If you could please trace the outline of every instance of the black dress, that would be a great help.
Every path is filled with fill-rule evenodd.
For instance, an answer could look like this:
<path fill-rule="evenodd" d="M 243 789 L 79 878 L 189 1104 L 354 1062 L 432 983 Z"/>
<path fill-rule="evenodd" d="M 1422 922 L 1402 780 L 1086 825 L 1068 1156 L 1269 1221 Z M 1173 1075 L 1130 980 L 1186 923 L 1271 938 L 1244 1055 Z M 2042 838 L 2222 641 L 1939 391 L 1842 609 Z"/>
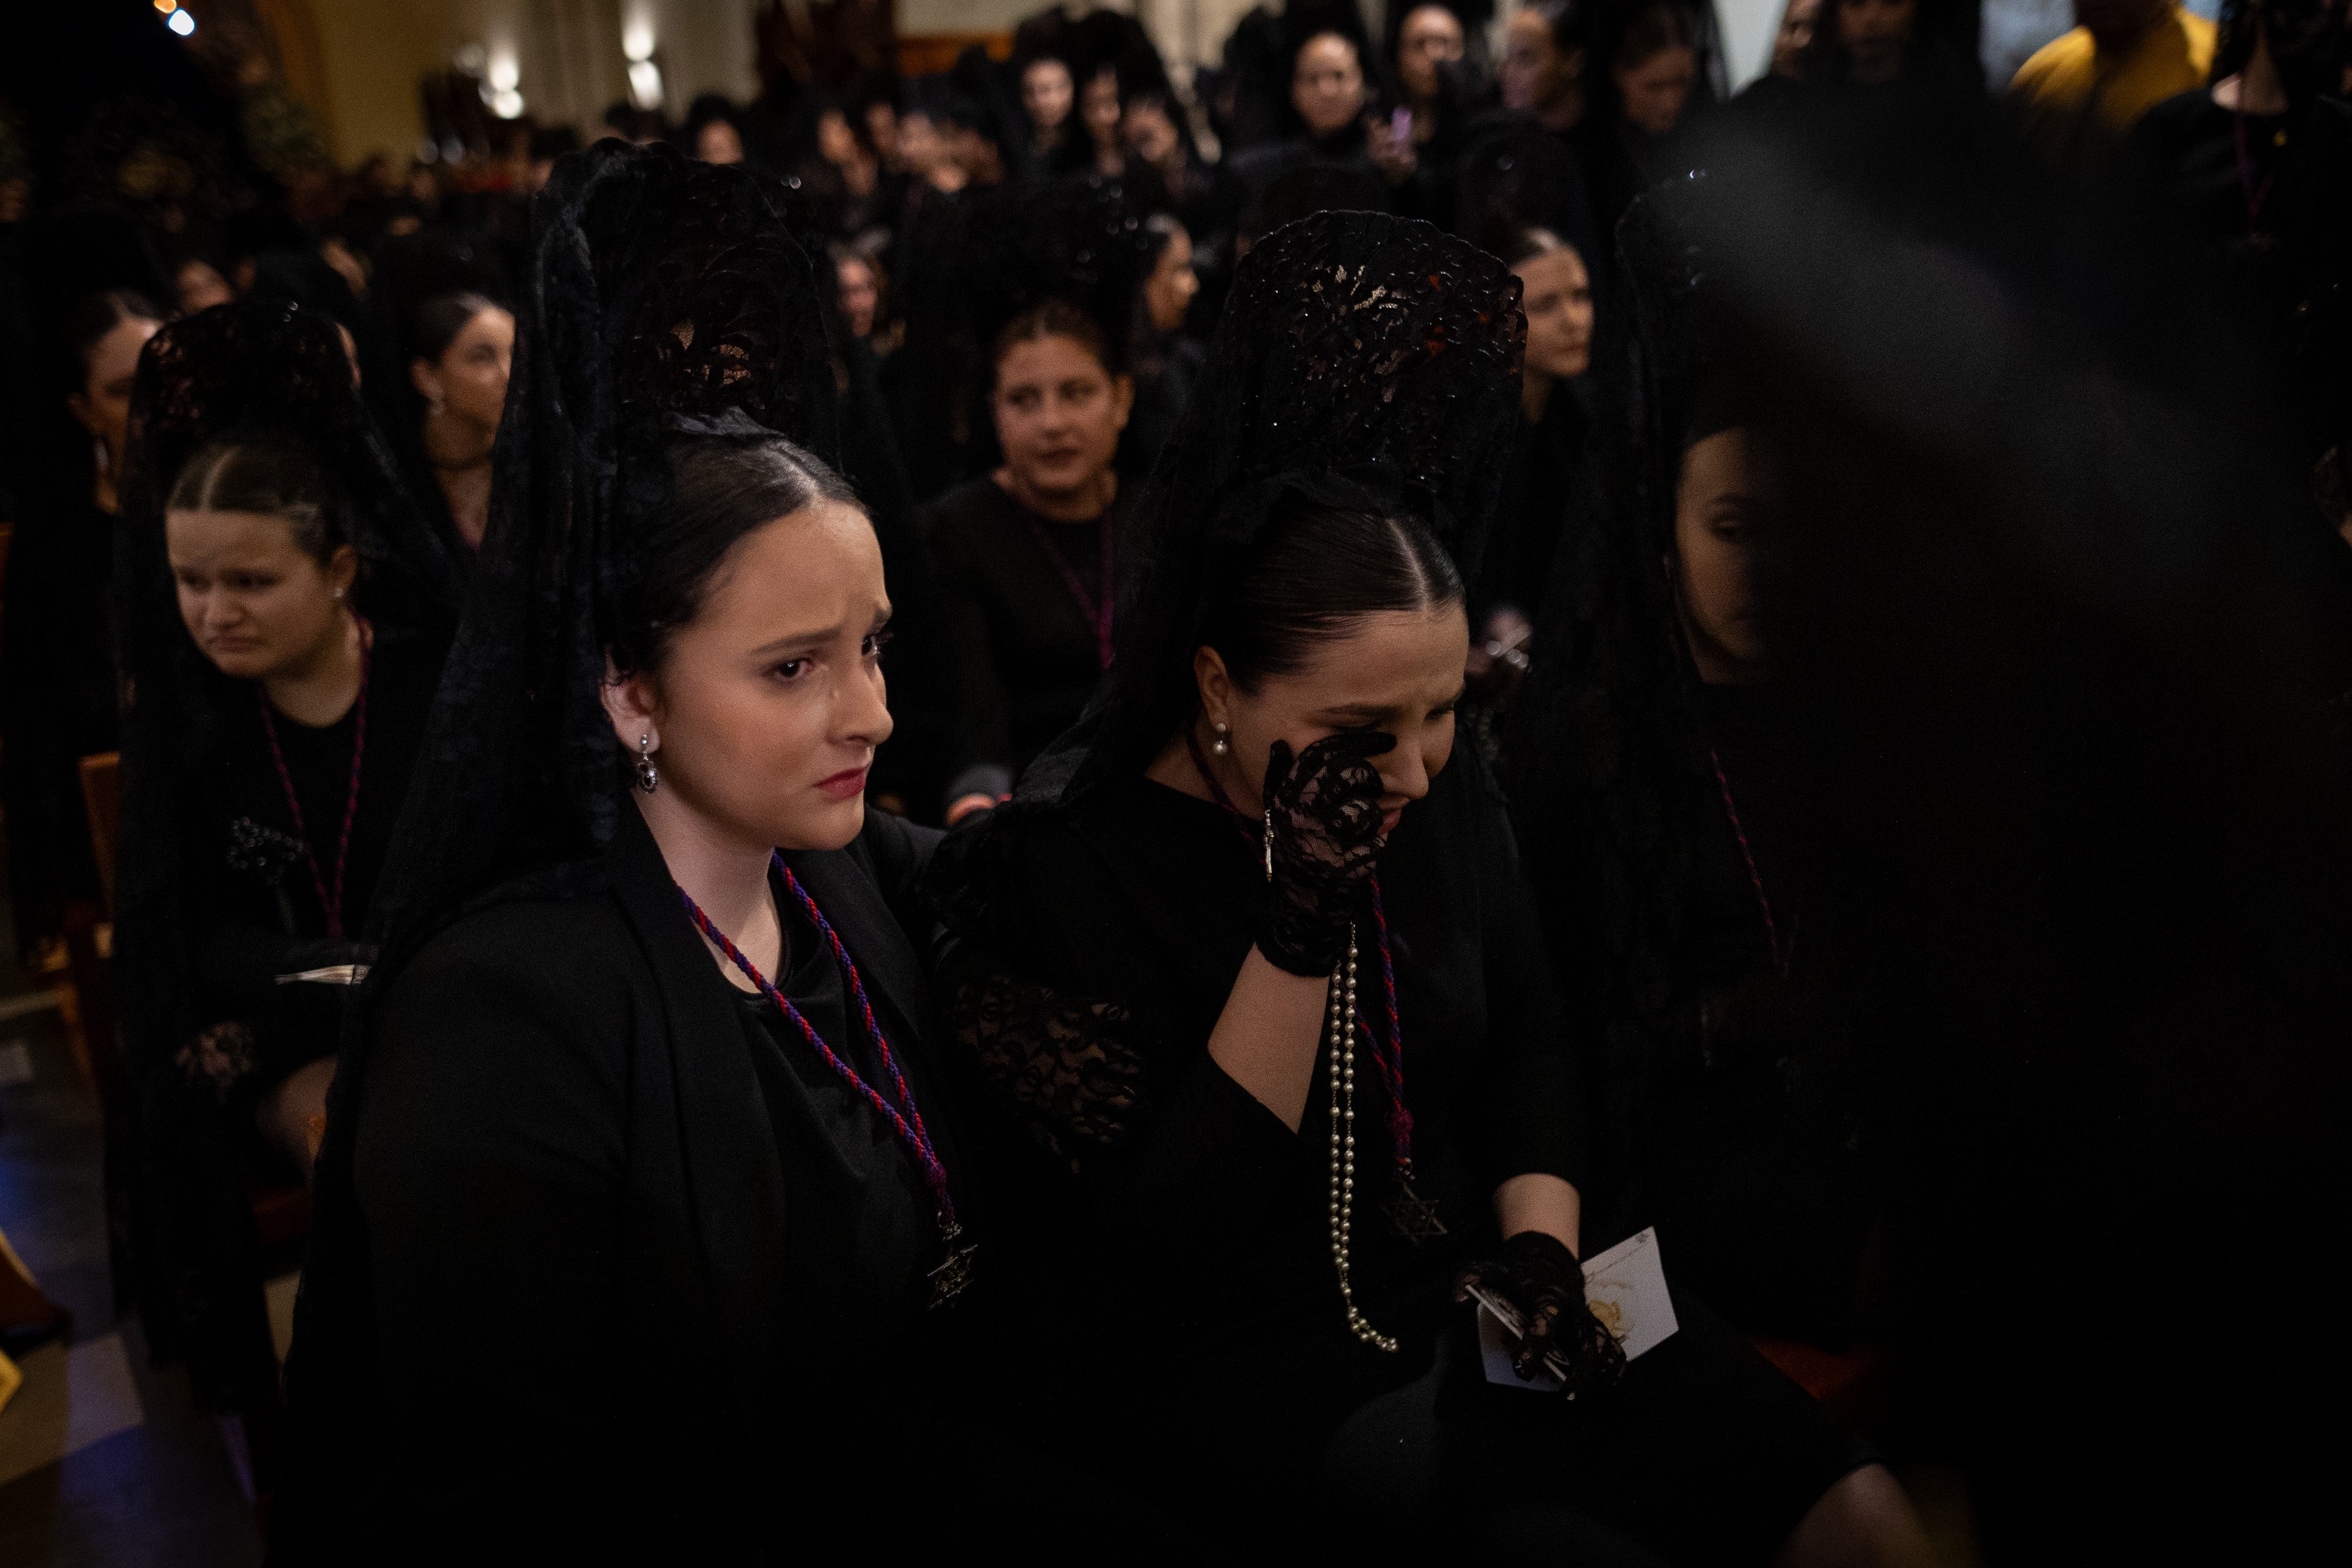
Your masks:
<path fill-rule="evenodd" d="M 1448 1235 L 1417 1249 L 1383 1218 L 1394 1172 L 1378 1079 L 1361 1098 L 1352 1269 L 1360 1307 L 1404 1347 L 1391 1355 L 1358 1343 L 1344 1327 L 1327 1230 L 1328 1072 L 1320 1063 L 1296 1134 L 1211 1059 L 1205 1046 L 1249 947 L 1262 876 L 1254 844 L 1223 810 L 1142 779 L 1108 784 L 1055 815 L 1029 821 L 994 872 L 989 930 L 960 938 L 947 963 L 955 1034 L 995 1090 L 997 1150 L 1024 1194 L 1018 1245 L 1043 1341 L 1029 1354 L 1057 1378 L 1050 1408 L 1064 1435 L 1240 1542 L 1380 1547 L 1472 1541 L 1591 1561 L 1651 1562 L 1621 1529 L 1679 1554 L 1763 1562 L 1821 1492 L 1870 1454 L 1693 1299 L 1676 1296 L 1682 1333 L 1635 1364 L 1625 1385 L 1581 1407 L 1483 1383 L 1469 1313 L 1450 1299 L 1455 1271 L 1494 1232 L 1490 1194 L 1504 1178 L 1534 1172 L 1582 1179 L 1580 1074 L 1497 793 L 1479 764 L 1461 758 L 1409 812 L 1381 855 L 1381 899 L 1391 935 L 1417 1191 L 1437 1204 Z"/>
<path fill-rule="evenodd" d="M 313 982 L 280 983 L 280 976 L 349 961 L 332 944 L 321 887 L 331 897 L 347 811 L 351 824 L 340 907 L 342 942 L 362 935 L 424 737 L 446 648 L 438 638 L 384 633 L 371 650 L 364 737 L 355 808 L 351 791 L 359 704 L 329 727 L 310 727 L 274 714 L 275 756 L 257 691 L 249 683 L 222 683 L 221 733 L 192 775 L 180 821 L 184 929 L 202 1033 L 182 1054 L 181 1069 L 227 1103 L 245 1105 L 295 1070 L 336 1050 L 346 987 Z"/>
<path fill-rule="evenodd" d="M 79 776 L 80 758 L 118 748 L 117 662 L 110 589 L 117 518 L 84 499 L 53 507 L 27 507 L 20 517 L 6 565 L 5 609 L 0 614 L 0 735 L 10 883 L 17 943 L 24 951 L 59 934 L 68 903 L 102 899 Z"/>
<path fill-rule="evenodd" d="M 790 1544 L 906 1527 L 905 1506 L 930 1496 L 928 1478 L 880 1515 L 864 1511 L 936 1429 L 949 1345 L 962 1310 L 926 1312 L 929 1271 L 943 1255 L 928 1189 L 907 1150 L 769 1004 L 732 988 L 691 925 L 658 848 L 630 810 L 592 891 L 488 903 L 450 923 L 389 986 L 375 1021 L 355 1160 L 373 1290 L 379 1435 L 360 1535 L 396 1553 L 527 1542 L 533 1559 L 563 1552 L 697 1563 L 782 1561 Z M 925 1049 L 926 983 L 900 922 L 921 920 L 910 891 L 937 836 L 877 812 L 846 850 L 785 857 L 854 956 L 881 1028 L 910 1082 L 965 1218 L 972 1190 L 940 1076 Z M 776 879 L 791 952 L 784 992 L 868 1082 L 887 1082 L 857 1032 L 833 956 Z"/>
<path fill-rule="evenodd" d="M 1126 507 L 1115 503 L 1107 519 L 1111 559 L 1104 559 L 1105 522 L 1063 523 L 1037 517 L 1013 501 L 992 478 L 970 480 L 931 504 L 922 520 L 953 674 L 957 728 L 946 800 L 970 793 L 1005 794 L 1021 770 L 1080 715 L 1104 668 L 1096 615 L 1107 578 L 1129 559 Z"/>
<path fill-rule="evenodd" d="M 1683 861 L 1683 922 L 1670 960 L 1673 994 L 1643 1066 L 1643 1083 L 1607 1086 L 1641 1101 L 1624 1185 L 1603 1200 L 1621 1226 L 1654 1225 L 1681 1280 L 1745 1328 L 1841 1349 L 1855 1335 L 1864 1249 L 1884 1211 L 1883 1156 L 1859 1064 L 1890 1053 L 1857 1051 L 1841 1010 L 1825 1006 L 1808 959 L 1801 790 L 1786 739 L 1788 726 L 1767 688 L 1707 685 L 1699 692 L 1712 763 L 1720 765 Z"/>

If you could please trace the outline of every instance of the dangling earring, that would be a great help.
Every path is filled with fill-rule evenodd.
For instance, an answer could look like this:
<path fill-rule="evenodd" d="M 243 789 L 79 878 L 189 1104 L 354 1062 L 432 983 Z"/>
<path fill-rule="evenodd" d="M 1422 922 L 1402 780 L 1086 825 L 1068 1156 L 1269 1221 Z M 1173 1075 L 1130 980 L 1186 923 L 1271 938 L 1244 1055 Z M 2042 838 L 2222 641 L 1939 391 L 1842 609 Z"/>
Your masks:
<path fill-rule="evenodd" d="M 649 795 L 655 792 L 658 784 L 658 770 L 650 759 L 651 738 L 649 733 L 640 735 L 640 756 L 635 764 L 635 782 L 640 790 Z"/>
<path fill-rule="evenodd" d="M 1216 734 L 1211 747 L 1212 754 L 1223 758 L 1230 753 L 1230 746 L 1228 736 L 1228 727 L 1221 722 L 1213 722 L 1213 728 Z"/>

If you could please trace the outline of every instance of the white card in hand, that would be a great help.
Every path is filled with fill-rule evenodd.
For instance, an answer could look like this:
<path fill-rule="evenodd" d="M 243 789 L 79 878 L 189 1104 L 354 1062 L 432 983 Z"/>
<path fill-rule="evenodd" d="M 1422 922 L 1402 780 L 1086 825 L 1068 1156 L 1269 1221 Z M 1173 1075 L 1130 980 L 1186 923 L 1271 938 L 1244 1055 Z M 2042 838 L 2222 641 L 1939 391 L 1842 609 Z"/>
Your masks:
<path fill-rule="evenodd" d="M 1654 1228 L 1646 1228 L 1582 1264 L 1587 1300 L 1594 1313 L 1618 1341 L 1630 1363 L 1675 1333 L 1679 1329 L 1663 1272 Z M 1547 1371 L 1539 1368 L 1533 1378 L 1522 1380 L 1510 1365 L 1509 1348 L 1514 1336 L 1483 1304 L 1476 1311 L 1482 1360 L 1488 1383 L 1555 1393 L 1563 1385 Z"/>

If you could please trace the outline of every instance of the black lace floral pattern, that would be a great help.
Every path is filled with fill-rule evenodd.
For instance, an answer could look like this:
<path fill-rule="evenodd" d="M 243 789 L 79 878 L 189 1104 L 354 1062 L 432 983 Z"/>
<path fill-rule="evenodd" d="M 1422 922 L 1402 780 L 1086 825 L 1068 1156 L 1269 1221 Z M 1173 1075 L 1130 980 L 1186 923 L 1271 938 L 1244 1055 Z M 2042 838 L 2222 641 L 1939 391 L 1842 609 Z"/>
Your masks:
<path fill-rule="evenodd" d="M 1113 1148 L 1127 1140 L 1150 1115 L 1145 1082 L 1147 1057 L 1136 1040 L 1137 1025 L 1129 1009 L 1118 1001 L 1072 997 L 1038 983 L 992 971 L 966 980 L 956 988 L 949 1008 L 949 1022 L 958 1042 L 978 1063 L 984 1076 L 1013 1101 L 1033 1139 L 1076 1174 L 1087 1155 Z"/>

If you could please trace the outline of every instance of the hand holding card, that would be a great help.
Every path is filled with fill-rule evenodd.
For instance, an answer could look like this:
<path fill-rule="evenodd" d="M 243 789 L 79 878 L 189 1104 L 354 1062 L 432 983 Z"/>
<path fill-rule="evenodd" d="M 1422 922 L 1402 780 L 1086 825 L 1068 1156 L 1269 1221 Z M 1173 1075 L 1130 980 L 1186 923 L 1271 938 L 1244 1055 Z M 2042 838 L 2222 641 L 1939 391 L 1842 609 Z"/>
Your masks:
<path fill-rule="evenodd" d="M 1591 1316 L 1609 1332 L 1629 1364 L 1678 1332 L 1678 1325 L 1661 1265 L 1655 1229 L 1646 1229 L 1581 1264 L 1585 1301 Z M 1522 1377 L 1514 1368 L 1514 1352 L 1525 1348 L 1517 1310 L 1504 1298 L 1473 1281 L 1468 1293 L 1479 1301 L 1478 1327 L 1483 1361 L 1488 1383 L 1558 1393 L 1570 1387 L 1575 1380 L 1563 1375 L 1557 1351 L 1548 1354 L 1533 1377 Z"/>

